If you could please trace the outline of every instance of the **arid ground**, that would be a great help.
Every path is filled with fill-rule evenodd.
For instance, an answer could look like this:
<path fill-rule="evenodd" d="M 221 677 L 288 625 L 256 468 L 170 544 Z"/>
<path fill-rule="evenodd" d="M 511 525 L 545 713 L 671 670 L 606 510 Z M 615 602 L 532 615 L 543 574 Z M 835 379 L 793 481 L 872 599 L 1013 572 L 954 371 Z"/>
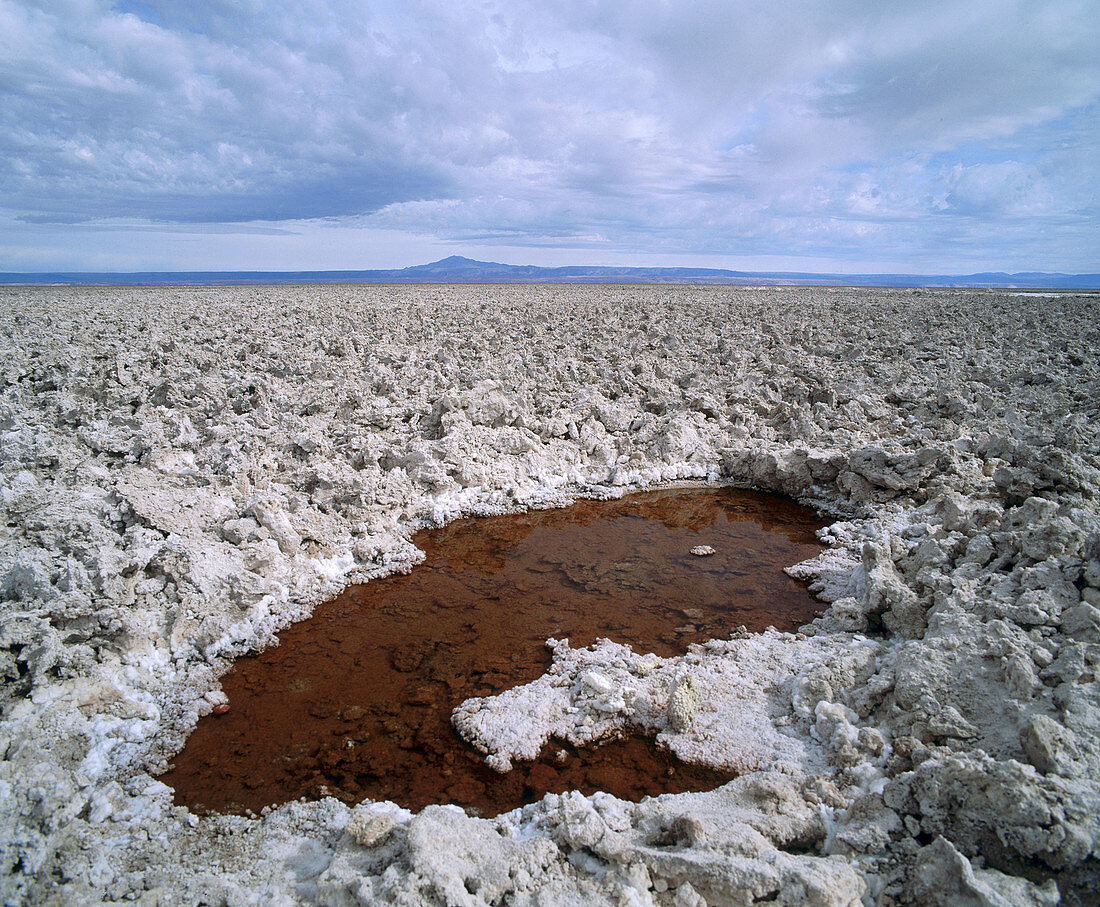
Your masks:
<path fill-rule="evenodd" d="M 0 891 L 6 903 L 183 903 L 626 904 L 1087 903 L 1097 898 L 1100 833 L 1100 432 L 1100 295 L 957 290 L 544 286 L 292 287 L 0 289 L 0 599 Z M 557 642 L 549 671 L 527 685 L 461 703 L 451 723 L 499 771 L 556 737 L 583 748 L 624 731 L 645 735 L 688 761 L 742 773 L 719 789 L 626 802 L 607 794 L 557 794 L 488 820 L 439 804 L 414 814 L 383 802 L 298 801 L 252 816 L 191 814 L 159 779 L 201 716 L 224 703 L 218 680 L 237 656 L 260 648 L 350 582 L 410 569 L 420 557 L 411 534 L 462 515 L 515 512 L 672 483 L 723 483 L 786 494 L 826 513 L 825 553 L 790 570 L 820 597 L 823 615 L 797 632 L 729 633 L 664 659 L 608 639 L 586 649 Z"/>

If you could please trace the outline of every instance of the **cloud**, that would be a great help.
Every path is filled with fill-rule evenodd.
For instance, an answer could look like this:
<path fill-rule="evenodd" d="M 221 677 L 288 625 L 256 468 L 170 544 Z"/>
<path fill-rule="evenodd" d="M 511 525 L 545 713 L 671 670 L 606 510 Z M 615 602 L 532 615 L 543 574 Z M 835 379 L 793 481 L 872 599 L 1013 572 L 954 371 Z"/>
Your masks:
<path fill-rule="evenodd" d="M 998 164 L 955 165 L 944 178 L 948 188 L 943 208 L 968 215 L 987 216 L 994 214 L 1019 214 L 1042 213 L 1050 207 L 1051 193 L 1037 167 L 1007 160 Z"/>
<path fill-rule="evenodd" d="M 814 105 L 823 116 L 849 118 L 870 126 L 881 145 L 909 148 L 944 148 L 961 141 L 1010 135 L 1021 128 L 1095 101 L 1100 80 L 1100 64 L 1094 51 L 1100 40 L 1100 19 L 1093 8 L 1078 2 L 1021 3 L 1016 0 L 987 0 L 983 3 L 962 4 L 942 2 L 921 4 L 863 36 L 856 54 L 835 73 L 836 84 L 824 92 Z"/>
<path fill-rule="evenodd" d="M 952 247 L 952 229 L 991 259 L 1043 255 L 1050 248 L 996 224 L 1017 217 L 1043 218 L 1063 238 L 1060 255 L 1093 261 L 1083 221 L 1096 215 L 1100 16 L 1089 0 L 952 0 L 890 4 L 858 0 L 809 5 L 791 0 L 702 0 L 689 4 L 643 0 L 449 0 L 395 2 L 215 0 L 193 5 L 167 0 L 0 0 L 0 203 L 15 222 L 58 225 L 124 220 L 177 225 L 276 224 L 312 219 L 461 241 L 510 243 L 729 255 L 780 252 L 820 256 L 929 255 Z"/>
<path fill-rule="evenodd" d="M 402 121 L 409 113 L 396 99 L 401 83 L 394 73 L 373 74 L 379 53 L 373 42 L 361 43 L 355 55 L 341 36 L 307 54 L 281 37 L 287 22 L 277 18 L 238 22 L 240 45 L 182 28 L 176 32 L 98 3 L 51 3 L 35 9 L 4 4 L 5 48 L 0 80 L 12 90 L 2 106 L 5 129 L 0 148 L 9 166 L 0 184 L 7 205 L 63 220 L 126 216 L 185 222 L 339 216 L 374 210 L 394 201 L 438 195 L 448 187 L 447 165 L 418 144 Z M 152 5 L 169 24 L 176 4 Z"/>

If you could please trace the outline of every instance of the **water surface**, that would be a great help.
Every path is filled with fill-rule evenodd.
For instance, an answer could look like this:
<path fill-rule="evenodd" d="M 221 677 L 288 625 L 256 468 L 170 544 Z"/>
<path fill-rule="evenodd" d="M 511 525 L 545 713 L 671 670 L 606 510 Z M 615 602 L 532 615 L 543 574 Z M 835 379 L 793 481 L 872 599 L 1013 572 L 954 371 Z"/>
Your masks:
<path fill-rule="evenodd" d="M 730 489 L 665 489 L 605 502 L 584 501 L 566 508 L 460 521 L 413 537 L 428 558 L 409 575 L 389 577 L 351 588 L 280 634 L 281 645 L 238 661 L 221 682 L 231 704 L 227 713 L 202 719 L 163 780 L 176 789 L 176 801 L 195 809 L 240 812 L 304 797 L 336 796 L 346 802 L 389 799 L 410 809 L 447 801 L 489 816 L 564 789 L 604 790 L 630 800 L 661 793 L 714 788 L 731 776 L 680 762 L 645 739 L 629 739 L 579 751 L 553 740 L 538 760 L 497 775 L 456 735 L 450 724 L 451 709 L 468 697 L 490 695 L 537 678 L 551 664 L 544 640 L 564 637 L 577 647 L 603 637 L 663 656 L 683 654 L 689 644 L 727 635 L 736 627 L 796 629 L 821 609 L 802 586 L 781 570 L 821 551 L 813 533 L 824 524 L 814 513 L 782 498 Z M 716 554 L 700 558 L 689 551 L 700 544 L 712 546 Z"/>

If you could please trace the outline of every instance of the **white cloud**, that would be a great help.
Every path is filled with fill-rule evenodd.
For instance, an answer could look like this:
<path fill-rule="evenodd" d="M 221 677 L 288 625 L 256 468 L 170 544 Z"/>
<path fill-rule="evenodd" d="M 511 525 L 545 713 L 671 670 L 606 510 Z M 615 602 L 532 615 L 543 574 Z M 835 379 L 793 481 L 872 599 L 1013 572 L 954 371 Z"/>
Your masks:
<path fill-rule="evenodd" d="M 394 229 L 454 242 L 576 243 L 579 248 L 728 255 L 780 253 L 837 257 L 935 253 L 951 246 L 952 228 L 992 261 L 1057 252 L 1083 269 L 1095 257 L 1081 222 L 1096 215 L 1096 113 L 1100 100 L 1100 12 L 1086 0 L 943 0 L 895 4 L 850 0 L 811 5 L 784 0 L 700 0 L 691 4 L 645 0 L 490 0 L 483 2 L 308 0 L 280 3 L 71 0 L 0 0 L 0 205 L 24 221 L 61 223 L 116 218 L 183 224 L 335 220 L 363 230 Z M 1046 217 L 1061 246 L 1029 245 L 1025 232 L 997 231 L 1000 219 Z"/>
<path fill-rule="evenodd" d="M 993 164 L 979 164 L 968 166 L 957 164 L 947 173 L 945 180 L 948 189 L 944 202 L 945 209 L 982 216 L 1001 214 L 1021 215 L 1046 213 L 1051 206 L 1052 194 L 1038 167 L 1010 161 Z"/>

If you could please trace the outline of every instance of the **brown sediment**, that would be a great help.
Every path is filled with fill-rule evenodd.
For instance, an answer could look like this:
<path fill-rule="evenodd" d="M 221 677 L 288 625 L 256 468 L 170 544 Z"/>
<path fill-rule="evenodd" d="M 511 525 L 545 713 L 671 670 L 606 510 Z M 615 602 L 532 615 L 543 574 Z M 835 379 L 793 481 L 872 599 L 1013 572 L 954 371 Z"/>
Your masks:
<path fill-rule="evenodd" d="M 626 799 L 716 787 L 731 776 L 680 762 L 648 740 L 633 738 L 579 751 L 552 741 L 540 759 L 499 775 L 457 737 L 450 724 L 451 709 L 468 697 L 490 695 L 537 678 L 549 665 L 546 638 L 567 638 L 577 647 L 603 637 L 663 656 L 681 655 L 691 643 L 728 635 L 735 627 L 793 629 L 813 617 L 820 607 L 782 568 L 820 552 L 813 533 L 824 524 L 814 513 L 782 498 L 730 489 L 667 489 L 605 502 L 583 501 L 566 508 L 460 521 L 413 537 L 428 558 L 411 573 L 353 587 L 280 634 L 280 646 L 240 660 L 221 681 L 231 708 L 201 720 L 163 781 L 176 789 L 176 802 L 198 810 L 241 812 L 299 798 L 332 795 L 349 802 L 387 799 L 411 809 L 447 801 L 493 815 L 552 792 L 604 790 Z M 710 545 L 717 553 L 703 558 L 689 553 L 697 545 Z"/>

